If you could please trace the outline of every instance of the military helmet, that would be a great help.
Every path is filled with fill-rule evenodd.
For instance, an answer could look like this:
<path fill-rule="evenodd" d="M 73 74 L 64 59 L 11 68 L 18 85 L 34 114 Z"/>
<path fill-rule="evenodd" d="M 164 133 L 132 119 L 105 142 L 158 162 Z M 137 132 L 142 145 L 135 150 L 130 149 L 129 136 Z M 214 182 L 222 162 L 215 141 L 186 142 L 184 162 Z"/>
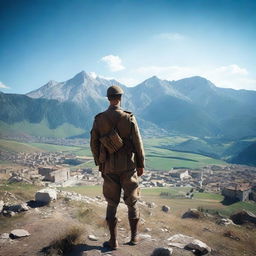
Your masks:
<path fill-rule="evenodd" d="M 124 92 L 122 88 L 116 85 L 112 86 L 110 86 L 107 90 L 107 97 L 113 96 L 116 95 L 120 95 L 124 94 Z"/>

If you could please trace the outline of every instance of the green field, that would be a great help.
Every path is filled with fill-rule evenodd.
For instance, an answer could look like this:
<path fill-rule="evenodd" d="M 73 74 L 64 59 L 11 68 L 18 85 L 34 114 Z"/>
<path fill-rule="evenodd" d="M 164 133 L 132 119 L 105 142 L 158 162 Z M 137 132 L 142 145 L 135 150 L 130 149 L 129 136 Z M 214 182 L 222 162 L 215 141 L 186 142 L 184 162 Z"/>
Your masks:
<path fill-rule="evenodd" d="M 62 138 L 70 136 L 78 135 L 84 133 L 84 130 L 80 128 L 76 128 L 75 126 L 71 124 L 65 123 L 59 126 L 55 129 L 50 129 L 48 124 L 46 120 L 43 120 L 39 123 L 30 123 L 26 121 L 19 122 L 9 125 L 1 121 L 0 120 L 0 124 L 1 132 L 5 134 L 19 134 L 20 132 L 21 131 L 28 134 L 35 136 L 51 137 Z"/>
<path fill-rule="evenodd" d="M 145 139 L 144 143 L 145 147 L 146 159 L 146 168 L 154 170 L 168 170 L 175 167 L 178 168 L 199 168 L 211 164 L 225 164 L 225 162 L 217 159 L 212 158 L 198 154 L 181 152 L 174 151 L 162 148 L 159 148 L 162 146 L 178 143 L 187 139 L 182 137 L 174 136 L 176 137 L 159 138 Z M 27 153 L 44 151 L 49 152 L 59 152 L 72 153 L 78 156 L 92 156 L 88 142 L 83 145 L 79 146 L 63 146 L 50 144 L 40 143 L 24 143 L 8 140 L 0 139 L 0 150 L 12 152 L 27 152 Z M 82 164 L 81 168 L 86 167 L 95 167 L 93 161 L 88 163 Z"/>
<path fill-rule="evenodd" d="M 225 164 L 224 161 L 205 156 L 198 154 L 173 151 L 168 149 L 161 148 L 161 146 L 170 145 L 174 145 L 188 139 L 188 138 L 175 136 L 176 137 L 158 138 L 146 139 L 144 143 L 145 143 L 146 160 L 146 164 L 149 169 L 162 170 L 168 170 L 175 167 L 194 168 L 199 168 L 211 164 Z"/>
<path fill-rule="evenodd" d="M 44 151 L 38 147 L 32 145 L 27 143 L 23 143 L 9 140 L 0 139 L 0 150 L 11 152 L 25 152 L 30 153 L 35 152 L 39 152 Z"/>

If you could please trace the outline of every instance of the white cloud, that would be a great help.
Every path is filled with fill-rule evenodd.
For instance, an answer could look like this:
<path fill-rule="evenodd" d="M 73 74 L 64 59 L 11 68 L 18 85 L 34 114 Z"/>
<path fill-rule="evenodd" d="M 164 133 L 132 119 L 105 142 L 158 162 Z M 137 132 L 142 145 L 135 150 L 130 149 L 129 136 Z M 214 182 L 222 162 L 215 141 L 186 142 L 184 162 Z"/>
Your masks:
<path fill-rule="evenodd" d="M 215 68 L 214 70 L 208 71 L 206 75 L 208 75 L 209 79 L 213 81 L 216 84 L 221 87 L 237 89 L 243 89 L 256 90 L 256 79 L 252 77 L 246 68 L 242 68 L 235 64 L 224 66 L 223 66 Z"/>
<path fill-rule="evenodd" d="M 102 63 L 103 62 L 105 62 L 110 70 L 110 71 L 115 72 L 122 70 L 126 69 L 125 68 L 122 63 L 122 61 L 120 57 L 118 56 L 112 55 L 108 55 L 101 58 Z"/>
<path fill-rule="evenodd" d="M 10 89 L 10 87 L 9 87 L 0 81 L 0 88 L 3 89 Z"/>
<path fill-rule="evenodd" d="M 202 67 L 180 66 L 148 66 L 140 67 L 134 70 L 132 74 L 141 81 L 155 75 L 161 79 L 172 80 L 177 80 L 188 77 L 195 76 L 201 76 L 213 82 L 216 86 L 220 87 L 237 89 L 241 89 L 256 90 L 256 78 L 251 76 L 247 69 L 241 67 L 236 64 L 231 64 L 231 65 L 216 67 Z"/>
<path fill-rule="evenodd" d="M 240 75 L 248 75 L 248 71 L 244 68 L 242 68 L 235 64 L 231 64 L 233 65 L 223 66 L 216 69 L 216 72 L 223 73 L 237 74 Z"/>
<path fill-rule="evenodd" d="M 171 80 L 176 80 L 191 76 L 198 75 L 198 71 L 195 68 L 183 66 L 147 66 L 145 67 L 141 67 L 136 70 L 138 73 L 146 77 L 154 76 L 155 75 L 162 79 Z"/>
<path fill-rule="evenodd" d="M 186 37 L 185 36 L 179 33 L 162 33 L 155 36 L 157 37 L 157 38 L 169 40 L 173 41 L 182 40 Z"/>

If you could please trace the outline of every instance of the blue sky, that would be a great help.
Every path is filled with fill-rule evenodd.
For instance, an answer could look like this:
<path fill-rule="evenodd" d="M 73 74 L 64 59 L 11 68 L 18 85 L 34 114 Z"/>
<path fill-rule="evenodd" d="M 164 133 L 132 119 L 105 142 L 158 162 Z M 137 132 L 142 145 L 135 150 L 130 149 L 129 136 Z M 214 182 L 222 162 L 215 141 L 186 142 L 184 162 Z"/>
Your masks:
<path fill-rule="evenodd" d="M 256 90 L 256 1 L 252 0 L 143 0 L 9 0 L 0 0 L 0 90 L 11 93 L 25 93 L 38 88 L 50 80 L 63 81 L 70 78 L 82 70 L 95 73 L 106 78 L 114 78 L 127 85 L 133 86 L 154 75 L 166 80 L 175 80 L 195 75 L 206 77 L 218 86 L 239 89 L 243 88 Z"/>

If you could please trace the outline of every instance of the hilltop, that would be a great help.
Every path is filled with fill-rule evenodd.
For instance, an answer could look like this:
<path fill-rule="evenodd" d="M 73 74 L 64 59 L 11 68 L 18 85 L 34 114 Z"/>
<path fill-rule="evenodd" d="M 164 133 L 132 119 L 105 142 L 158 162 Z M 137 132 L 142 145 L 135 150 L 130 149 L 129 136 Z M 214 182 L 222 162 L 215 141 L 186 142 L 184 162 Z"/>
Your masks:
<path fill-rule="evenodd" d="M 140 232 L 141 236 L 141 241 L 138 246 L 131 247 L 124 244 L 129 238 L 129 231 L 127 218 L 126 207 L 122 201 L 119 207 L 118 214 L 119 221 L 118 226 L 118 237 L 120 244 L 120 248 L 116 251 L 112 252 L 111 255 L 122 256 L 133 255 L 131 256 L 151 255 L 154 249 L 160 247 L 168 247 L 173 249 L 173 256 L 194 256 L 192 252 L 174 247 L 170 247 L 168 239 L 174 235 L 181 234 L 193 237 L 206 243 L 212 250 L 209 255 L 236 256 L 241 255 L 241 250 L 245 256 L 253 256 L 256 248 L 254 243 L 255 229 L 244 226 L 237 226 L 232 224 L 226 225 L 217 224 L 220 217 L 212 215 L 209 215 L 198 219 L 182 218 L 182 215 L 191 207 L 212 207 L 220 205 L 218 197 L 204 195 L 203 199 L 197 198 L 192 200 L 188 199 L 169 199 L 160 196 L 161 189 L 149 189 L 147 190 L 142 190 L 142 198 L 139 204 L 141 212 Z M 59 248 L 64 248 L 60 241 L 68 234 L 77 234 L 78 237 L 72 250 L 67 255 L 105 255 L 109 252 L 102 247 L 102 243 L 107 239 L 108 233 L 104 221 L 104 217 L 106 204 L 101 196 L 101 187 L 79 187 L 80 193 L 74 192 L 74 188 L 69 188 L 58 190 L 58 199 L 52 202 L 47 206 L 43 206 L 29 209 L 25 212 L 17 213 L 15 217 L 7 218 L 0 215 L 1 232 L 9 232 L 16 228 L 26 229 L 30 234 L 30 236 L 13 240 L 1 240 L 0 253 L 9 256 L 21 255 L 57 255 L 52 248 L 51 254 L 47 254 L 54 243 L 56 245 L 57 240 Z M 10 185 L 8 192 L 13 197 L 12 202 L 21 202 L 25 200 L 34 200 L 34 193 L 41 188 L 25 185 Z M 168 212 L 161 211 L 163 204 L 171 208 Z M 170 190 L 174 195 L 178 193 L 187 193 L 183 190 Z M 5 188 L 1 188 L 0 194 L 2 197 Z"/>

